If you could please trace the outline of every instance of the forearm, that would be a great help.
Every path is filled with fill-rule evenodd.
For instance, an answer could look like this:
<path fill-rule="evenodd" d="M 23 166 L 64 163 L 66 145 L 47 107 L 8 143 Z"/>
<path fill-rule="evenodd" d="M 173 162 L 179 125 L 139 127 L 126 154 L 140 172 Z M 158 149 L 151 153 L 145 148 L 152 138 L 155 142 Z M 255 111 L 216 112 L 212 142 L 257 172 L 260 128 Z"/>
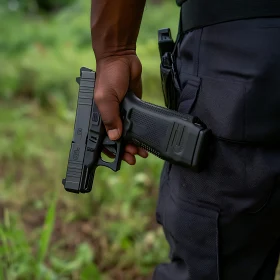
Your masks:
<path fill-rule="evenodd" d="M 136 44 L 146 0 L 92 0 L 91 19 L 92 46 L 97 60 L 114 55 L 134 54 L 136 49 Z"/>

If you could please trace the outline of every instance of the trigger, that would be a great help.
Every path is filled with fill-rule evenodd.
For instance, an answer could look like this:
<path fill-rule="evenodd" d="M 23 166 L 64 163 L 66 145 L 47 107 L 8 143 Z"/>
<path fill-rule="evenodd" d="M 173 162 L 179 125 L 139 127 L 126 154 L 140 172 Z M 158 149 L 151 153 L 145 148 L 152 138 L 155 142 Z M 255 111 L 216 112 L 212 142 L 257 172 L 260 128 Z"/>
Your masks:
<path fill-rule="evenodd" d="M 104 146 L 109 145 L 113 145 L 116 143 L 114 141 L 110 140 L 108 136 L 107 135 L 104 139 L 103 144 Z"/>
<path fill-rule="evenodd" d="M 110 140 L 108 136 L 106 136 L 103 141 L 103 147 L 113 154 L 116 155 L 117 152 L 116 147 L 116 142 L 115 142 L 111 140 Z"/>

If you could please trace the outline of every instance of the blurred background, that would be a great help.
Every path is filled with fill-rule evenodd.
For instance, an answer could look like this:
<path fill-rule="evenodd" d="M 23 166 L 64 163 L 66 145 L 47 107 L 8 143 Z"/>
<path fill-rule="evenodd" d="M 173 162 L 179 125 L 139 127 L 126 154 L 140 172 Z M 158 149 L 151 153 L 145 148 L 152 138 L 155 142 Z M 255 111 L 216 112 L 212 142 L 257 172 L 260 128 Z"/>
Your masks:
<path fill-rule="evenodd" d="M 138 159 L 137 165 L 132 167 L 124 163 L 117 174 L 106 168 L 97 169 L 93 191 L 89 194 L 77 195 L 66 192 L 61 183 L 65 173 L 73 130 L 77 98 L 78 86 L 75 81 L 81 66 L 96 69 L 91 44 L 89 24 L 90 0 L 0 0 L 0 179 L 0 280 L 57 280 L 71 279 L 76 280 L 150 280 L 154 268 L 158 263 L 167 261 L 168 247 L 161 229 L 155 221 L 155 212 L 160 174 L 163 162 L 151 155 L 147 160 Z M 173 0 L 148 0 L 138 42 L 138 54 L 143 64 L 143 99 L 163 106 L 159 72 L 159 58 L 157 46 L 157 29 L 171 27 L 175 39 L 177 28 L 179 10 L 175 5 Z"/>
<path fill-rule="evenodd" d="M 0 11 L 0 178 L 0 279 L 10 280 L 19 279 L 51 279 L 138 280 L 150 279 L 154 267 L 168 258 L 168 248 L 161 229 L 156 225 L 155 212 L 160 174 L 163 162 L 151 155 L 148 160 L 138 160 L 138 164 L 132 167 L 123 162 L 121 171 L 115 173 L 105 168 L 97 169 L 93 191 L 85 195 L 77 195 L 66 192 L 61 183 L 65 173 L 73 131 L 78 89 L 75 79 L 81 66 L 95 69 L 89 26 L 90 0 L 1 0 Z M 164 27 L 171 27 L 176 37 L 179 10 L 172 1 L 148 0 L 138 43 L 138 54 L 143 64 L 144 99 L 163 106 L 159 72 L 159 58 L 157 46 L 157 30 Z"/>

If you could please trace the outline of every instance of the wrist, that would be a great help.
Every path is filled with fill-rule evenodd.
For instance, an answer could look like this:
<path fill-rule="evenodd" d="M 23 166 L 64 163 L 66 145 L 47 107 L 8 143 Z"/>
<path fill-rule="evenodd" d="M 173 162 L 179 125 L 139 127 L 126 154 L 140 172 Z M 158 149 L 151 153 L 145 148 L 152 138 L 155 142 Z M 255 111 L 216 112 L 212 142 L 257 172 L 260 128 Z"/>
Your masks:
<path fill-rule="evenodd" d="M 97 60 L 108 57 L 113 56 L 119 56 L 135 54 L 136 52 L 136 38 L 131 38 L 130 36 L 126 36 L 123 32 L 121 35 L 118 31 L 111 28 L 102 29 L 98 27 L 92 27 L 91 31 L 92 43 L 92 48 L 94 52 L 96 59 Z"/>
<path fill-rule="evenodd" d="M 96 62 L 98 62 L 107 58 L 114 57 L 124 57 L 134 55 L 136 56 L 136 48 L 134 45 L 126 46 L 107 46 L 103 44 L 98 44 L 98 46 L 95 46 L 93 43 L 93 49 L 95 56 Z"/>

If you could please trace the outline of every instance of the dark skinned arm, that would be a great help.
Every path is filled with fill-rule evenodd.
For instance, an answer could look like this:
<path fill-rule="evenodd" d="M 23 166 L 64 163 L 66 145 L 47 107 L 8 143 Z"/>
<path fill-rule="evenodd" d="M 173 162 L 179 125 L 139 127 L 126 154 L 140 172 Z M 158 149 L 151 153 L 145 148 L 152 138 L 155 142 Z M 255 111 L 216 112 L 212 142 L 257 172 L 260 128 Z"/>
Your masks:
<path fill-rule="evenodd" d="M 122 124 L 119 113 L 119 105 L 128 90 L 132 90 L 140 99 L 142 95 L 142 89 L 141 76 L 142 68 L 141 63 L 136 54 L 136 44 L 146 0 L 92 0 L 91 17 L 91 25 L 92 45 L 96 60 L 96 67 L 97 75 L 94 99 L 98 108 L 110 139 L 115 140 L 119 139 L 122 133 Z M 124 160 L 130 164 L 135 164 L 135 155 L 137 154 L 144 158 L 148 156 L 147 152 L 132 145 L 127 145 L 124 156 Z"/>

